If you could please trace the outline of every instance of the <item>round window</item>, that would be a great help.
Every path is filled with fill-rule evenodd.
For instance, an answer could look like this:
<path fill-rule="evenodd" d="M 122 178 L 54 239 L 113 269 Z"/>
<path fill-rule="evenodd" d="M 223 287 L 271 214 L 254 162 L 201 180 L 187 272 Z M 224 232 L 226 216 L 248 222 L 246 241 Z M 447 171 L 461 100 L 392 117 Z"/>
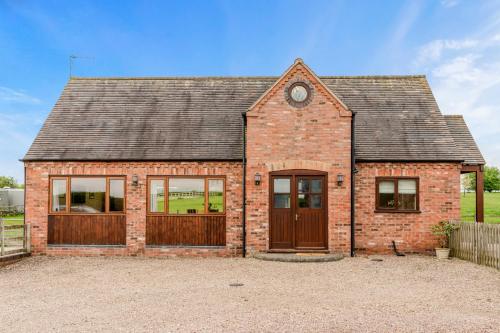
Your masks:
<path fill-rule="evenodd" d="M 311 98 L 312 91 L 308 84 L 304 82 L 295 82 L 289 86 L 286 90 L 286 98 L 291 105 L 298 108 L 306 106 L 310 102 Z"/>
<path fill-rule="evenodd" d="M 306 88 L 304 86 L 300 85 L 295 85 L 291 90 L 290 94 L 292 99 L 296 102 L 302 102 L 306 100 L 308 96 L 308 92 Z"/>

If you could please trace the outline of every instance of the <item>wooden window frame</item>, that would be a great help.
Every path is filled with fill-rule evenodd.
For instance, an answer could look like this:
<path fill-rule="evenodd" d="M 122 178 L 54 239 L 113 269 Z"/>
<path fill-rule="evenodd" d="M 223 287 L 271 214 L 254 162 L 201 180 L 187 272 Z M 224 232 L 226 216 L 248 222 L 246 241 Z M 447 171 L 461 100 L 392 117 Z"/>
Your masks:
<path fill-rule="evenodd" d="M 91 216 L 100 215 L 126 215 L 127 193 L 127 185 L 126 176 L 117 176 L 95 175 L 66 175 L 64 176 L 57 175 L 53 176 L 49 176 L 49 215 L 93 215 Z M 71 178 L 103 178 L 106 180 L 105 193 L 105 212 L 89 213 L 75 212 L 71 212 Z M 109 207 L 110 199 L 109 201 L 110 189 L 110 180 L 114 179 L 123 180 L 124 184 L 124 207 L 123 211 L 109 211 Z M 66 180 L 66 210 L 57 212 L 52 211 L 52 202 L 53 180 Z"/>
<path fill-rule="evenodd" d="M 156 216 L 157 215 L 161 216 L 166 214 L 168 212 L 167 207 L 168 209 L 168 199 L 167 194 L 168 184 L 168 180 L 163 176 L 148 176 L 147 179 L 147 196 L 146 200 L 147 210 L 147 214 Z M 152 180 L 163 180 L 164 199 L 163 212 L 151 212 L 150 200 L 151 188 L 150 184 Z"/>
<path fill-rule="evenodd" d="M 395 176 L 397 177 L 376 177 L 375 186 L 375 213 L 420 213 L 420 194 L 419 177 Z M 399 180 L 416 180 L 416 209 L 399 209 L 398 198 L 399 197 L 398 186 Z M 383 181 L 394 181 L 394 202 L 395 200 L 394 208 L 386 208 L 380 207 L 379 192 L 379 184 Z"/>
<path fill-rule="evenodd" d="M 152 216 L 217 216 L 226 215 L 226 201 L 227 185 L 226 176 L 208 175 L 209 176 L 201 175 L 203 176 L 189 175 L 175 175 L 159 176 L 155 175 L 153 176 L 147 176 L 147 198 L 146 202 L 147 208 L 147 215 Z M 204 179 L 204 212 L 200 213 L 192 214 L 194 213 L 177 214 L 169 213 L 169 202 L 169 180 L 174 178 L 181 178 Z M 208 188 L 209 180 L 223 180 L 223 212 L 208 212 L 208 201 L 209 197 Z M 164 208 L 164 212 L 150 212 L 150 180 L 164 180 L 164 193 L 165 197 Z"/>

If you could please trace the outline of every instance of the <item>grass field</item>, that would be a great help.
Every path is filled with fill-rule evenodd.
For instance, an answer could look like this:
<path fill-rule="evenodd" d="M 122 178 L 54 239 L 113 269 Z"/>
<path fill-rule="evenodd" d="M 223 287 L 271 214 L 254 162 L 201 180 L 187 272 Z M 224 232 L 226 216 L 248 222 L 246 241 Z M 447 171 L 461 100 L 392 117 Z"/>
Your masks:
<path fill-rule="evenodd" d="M 170 198 L 169 203 L 169 213 L 174 214 L 186 214 L 188 209 L 196 209 L 198 213 L 204 213 L 204 197 L 200 196 L 199 197 L 185 198 Z M 210 196 L 210 202 L 212 208 L 221 211 L 223 210 L 223 196 Z M 158 208 L 163 207 L 164 203 L 162 199 L 157 201 Z"/>
<path fill-rule="evenodd" d="M 16 214 L 18 215 L 7 216 L 2 218 L 6 226 L 7 225 L 22 225 L 24 222 L 24 214 Z"/>
<path fill-rule="evenodd" d="M 24 214 L 19 214 L 15 215 L 9 216 L 3 218 L 3 223 L 4 221 L 5 226 L 19 225 L 23 225 L 24 223 Z M 19 237 L 23 237 L 24 232 L 24 228 L 18 228 L 14 229 L 6 230 L 5 235 L 6 233 L 6 238 Z"/>
<path fill-rule="evenodd" d="M 484 195 L 484 208 L 485 222 L 490 223 L 500 223 L 500 193 L 493 193 L 485 192 Z M 475 193 L 466 193 L 464 197 L 463 193 L 461 196 L 461 216 L 464 221 L 473 221 L 475 214 Z"/>

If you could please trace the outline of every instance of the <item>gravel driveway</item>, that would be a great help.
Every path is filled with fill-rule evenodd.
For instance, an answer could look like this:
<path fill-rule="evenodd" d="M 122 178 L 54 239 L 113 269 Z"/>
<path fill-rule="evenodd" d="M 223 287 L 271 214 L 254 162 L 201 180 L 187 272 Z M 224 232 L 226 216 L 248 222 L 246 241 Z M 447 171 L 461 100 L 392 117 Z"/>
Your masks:
<path fill-rule="evenodd" d="M 365 258 L 347 258 L 338 262 L 324 263 L 284 263 L 259 261 L 254 259 L 157 259 L 135 258 L 68 258 L 34 257 L 0 269 L 0 332 L 94 331 L 213 332 L 225 331 L 260 332 L 266 331 L 343 332 L 375 331 L 380 332 L 473 332 L 500 332 L 500 273 L 496 270 L 459 260 L 440 262 L 432 258 L 415 256 L 399 257 L 389 256 L 378 262 Z M 240 282 L 243 286 L 229 286 Z"/>

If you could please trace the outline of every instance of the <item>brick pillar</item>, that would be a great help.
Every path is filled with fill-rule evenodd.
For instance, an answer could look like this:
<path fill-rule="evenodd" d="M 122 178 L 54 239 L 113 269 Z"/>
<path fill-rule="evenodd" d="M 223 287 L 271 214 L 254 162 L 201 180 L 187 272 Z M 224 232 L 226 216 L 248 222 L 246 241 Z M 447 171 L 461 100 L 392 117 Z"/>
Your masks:
<path fill-rule="evenodd" d="M 143 255 L 145 251 L 146 214 L 146 191 L 147 185 L 146 172 L 138 168 L 127 175 L 127 201 L 126 205 L 127 209 L 127 237 L 126 241 L 128 253 L 130 255 Z M 134 174 L 138 176 L 138 184 L 134 186 L 133 181 Z"/>

